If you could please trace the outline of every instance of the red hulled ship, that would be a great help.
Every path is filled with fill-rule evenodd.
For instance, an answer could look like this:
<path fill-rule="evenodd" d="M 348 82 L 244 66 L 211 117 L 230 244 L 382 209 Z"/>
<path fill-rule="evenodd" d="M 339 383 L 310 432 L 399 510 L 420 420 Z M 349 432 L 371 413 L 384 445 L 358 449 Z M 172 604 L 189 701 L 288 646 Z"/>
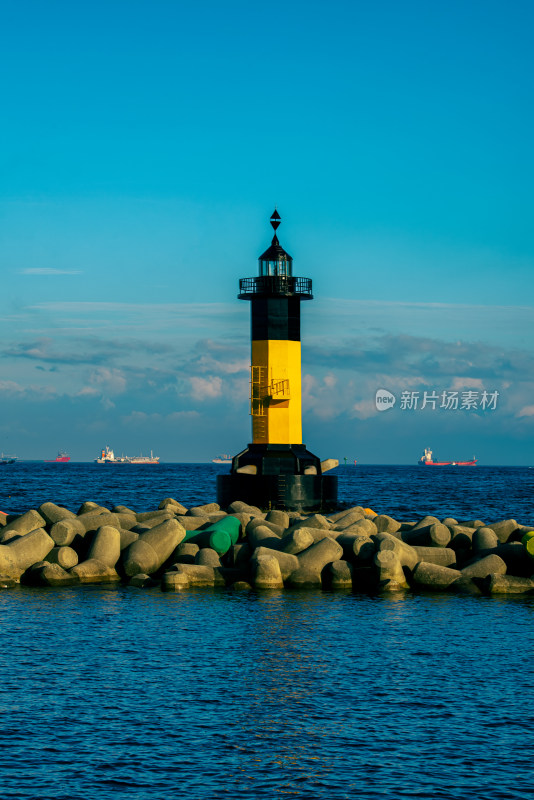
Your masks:
<path fill-rule="evenodd" d="M 428 466 L 476 466 L 478 460 L 473 456 L 473 460 L 465 461 L 434 461 L 432 450 L 425 448 L 424 453 L 421 457 L 418 463 L 419 465 Z"/>
<path fill-rule="evenodd" d="M 65 463 L 70 461 L 70 456 L 64 451 L 59 451 L 57 456 L 56 459 L 52 460 L 45 460 L 45 463 Z"/>

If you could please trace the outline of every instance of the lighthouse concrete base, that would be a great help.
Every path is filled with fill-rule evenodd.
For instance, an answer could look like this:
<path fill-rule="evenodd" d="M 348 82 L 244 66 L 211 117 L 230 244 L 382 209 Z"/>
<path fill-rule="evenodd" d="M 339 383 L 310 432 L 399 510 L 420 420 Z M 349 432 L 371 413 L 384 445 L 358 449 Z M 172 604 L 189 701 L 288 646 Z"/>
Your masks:
<path fill-rule="evenodd" d="M 225 508 L 233 502 L 239 500 L 258 507 L 264 510 L 279 509 L 302 511 L 329 511 L 337 508 L 337 476 L 322 475 L 320 458 L 308 451 L 305 444 L 250 443 L 247 447 L 233 458 L 230 474 L 218 476 L 218 504 Z"/>
<path fill-rule="evenodd" d="M 263 510 L 279 509 L 301 511 L 331 511 L 337 509 L 337 476 L 280 474 L 276 475 L 255 475 L 240 473 L 233 473 L 225 475 L 219 475 L 217 481 L 218 504 L 224 509 L 236 500 L 240 500 Z"/>

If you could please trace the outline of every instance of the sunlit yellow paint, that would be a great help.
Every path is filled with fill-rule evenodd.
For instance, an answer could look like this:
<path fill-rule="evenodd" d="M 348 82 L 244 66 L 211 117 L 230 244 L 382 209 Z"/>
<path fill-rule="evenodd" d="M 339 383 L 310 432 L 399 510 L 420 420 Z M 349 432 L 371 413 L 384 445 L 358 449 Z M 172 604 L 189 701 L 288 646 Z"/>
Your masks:
<path fill-rule="evenodd" d="M 278 340 L 252 341 L 251 400 L 251 410 L 253 421 L 253 443 L 302 444 L 301 399 L 301 345 L 300 341 Z"/>

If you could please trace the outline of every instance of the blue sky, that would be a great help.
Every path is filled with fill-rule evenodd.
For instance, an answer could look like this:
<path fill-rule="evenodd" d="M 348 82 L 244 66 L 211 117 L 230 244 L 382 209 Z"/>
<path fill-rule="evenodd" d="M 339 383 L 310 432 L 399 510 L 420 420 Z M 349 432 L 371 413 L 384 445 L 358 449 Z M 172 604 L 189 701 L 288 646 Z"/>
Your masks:
<path fill-rule="evenodd" d="M 534 439 L 533 321 L 534 257 L 533 201 L 532 4 L 525 2 L 289 2 L 277 7 L 238 2 L 4 2 L 0 30 L 3 120 L 0 129 L 0 449 L 27 458 L 47 458 L 65 446 L 75 460 L 90 460 L 105 443 L 125 453 L 153 449 L 166 461 L 205 461 L 222 451 L 236 453 L 251 438 L 248 412 L 249 306 L 236 300 L 238 278 L 257 274 L 257 257 L 270 242 L 268 219 L 276 202 L 283 219 L 279 238 L 293 256 L 295 273 L 313 278 L 315 301 L 303 305 L 304 439 L 320 455 L 371 462 L 413 463 L 427 444 L 441 457 L 462 458 L 476 454 L 482 463 L 531 464 Z M 401 392 L 499 391 L 495 410 L 401 409 Z M 394 409 L 378 414 L 373 398 L 380 387 L 399 397 Z"/>

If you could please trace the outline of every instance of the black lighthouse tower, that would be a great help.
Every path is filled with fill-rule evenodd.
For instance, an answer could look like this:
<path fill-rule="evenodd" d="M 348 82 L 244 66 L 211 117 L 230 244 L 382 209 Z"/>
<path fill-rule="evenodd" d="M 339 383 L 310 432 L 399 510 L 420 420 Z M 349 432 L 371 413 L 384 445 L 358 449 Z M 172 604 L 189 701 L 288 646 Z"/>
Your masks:
<path fill-rule="evenodd" d="M 275 233 L 270 246 L 259 258 L 259 274 L 255 277 L 241 279 L 238 298 L 251 302 L 251 372 L 250 411 L 252 418 L 252 442 L 232 460 L 231 473 L 218 477 L 218 501 L 224 507 L 237 499 L 264 509 L 278 508 L 294 510 L 329 510 L 337 506 L 337 477 L 323 475 L 325 470 L 338 464 L 330 459 L 322 462 L 306 448 L 302 441 L 300 301 L 313 299 L 311 279 L 293 276 L 291 256 L 280 245 L 276 232 L 282 221 L 276 209 L 270 221 Z"/>

